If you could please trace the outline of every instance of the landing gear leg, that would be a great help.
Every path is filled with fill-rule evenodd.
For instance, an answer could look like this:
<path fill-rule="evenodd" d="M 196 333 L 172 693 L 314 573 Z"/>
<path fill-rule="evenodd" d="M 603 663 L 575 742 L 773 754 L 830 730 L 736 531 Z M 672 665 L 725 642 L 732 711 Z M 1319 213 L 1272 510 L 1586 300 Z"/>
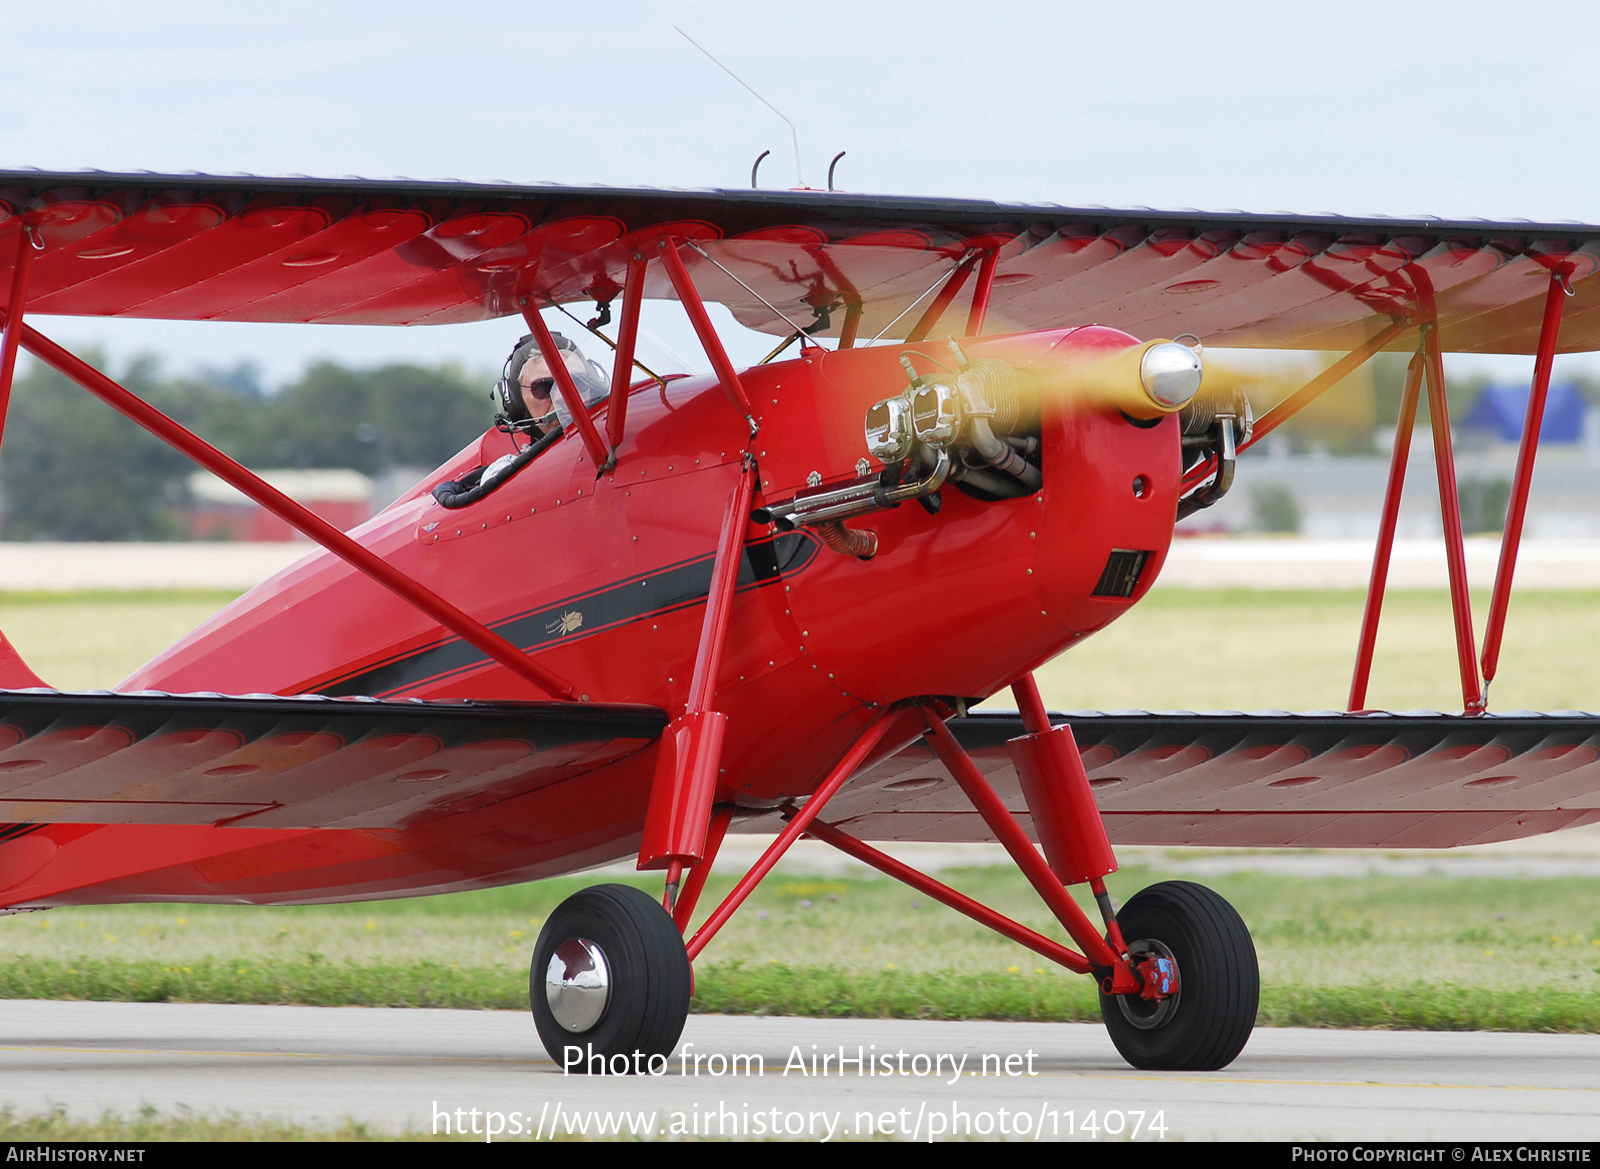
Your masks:
<path fill-rule="evenodd" d="M 530 974 L 530 1004 L 538 1032 L 548 1053 L 563 1069 L 573 1072 L 638 1073 L 648 1071 L 651 1056 L 670 1057 L 685 1024 L 691 991 L 690 965 L 681 934 L 662 906 L 642 891 L 624 885 L 603 885 L 586 889 L 563 902 L 546 922 L 535 948 Z"/>
<path fill-rule="evenodd" d="M 1252 1031 L 1259 1002 L 1259 970 L 1252 940 L 1239 914 L 1217 893 L 1191 882 L 1164 882 L 1139 891 L 1116 915 L 1135 967 L 1175 980 L 1177 990 L 1162 997 L 1136 994 L 1100 995 L 1101 1009 L 1112 1042 L 1126 1060 L 1136 1068 L 1158 1070 L 1217 1070 L 1229 1064 L 1243 1049 Z"/>

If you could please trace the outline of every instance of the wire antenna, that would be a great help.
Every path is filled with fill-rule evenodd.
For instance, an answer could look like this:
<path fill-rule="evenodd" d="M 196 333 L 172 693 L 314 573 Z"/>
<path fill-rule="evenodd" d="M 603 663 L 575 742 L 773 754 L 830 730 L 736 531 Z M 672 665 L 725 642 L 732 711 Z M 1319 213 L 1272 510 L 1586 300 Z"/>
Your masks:
<path fill-rule="evenodd" d="M 716 64 L 725 72 L 787 123 L 791 131 L 796 162 L 798 183 L 800 187 L 805 188 L 798 144 L 798 136 L 793 122 L 734 72 L 679 27 L 674 26 L 676 31 Z"/>

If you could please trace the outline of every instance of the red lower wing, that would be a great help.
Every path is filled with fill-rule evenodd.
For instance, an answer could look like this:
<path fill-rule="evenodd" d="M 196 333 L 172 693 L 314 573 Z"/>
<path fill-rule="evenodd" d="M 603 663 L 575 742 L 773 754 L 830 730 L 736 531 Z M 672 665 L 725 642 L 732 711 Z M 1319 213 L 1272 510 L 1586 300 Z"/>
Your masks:
<path fill-rule="evenodd" d="M 147 695 L 127 696 L 0 691 L 0 895 L 0 906 L 171 900 L 276 904 L 357 900 L 474 888 L 556 875 L 627 857 L 637 849 L 664 713 L 654 708 L 598 704 L 495 704 Z M 1120 844 L 1282 847 L 1446 847 L 1515 838 L 1600 821 L 1600 718 L 1587 715 L 1129 714 L 1056 716 L 1072 726 L 1112 840 Z M 993 836 L 927 748 L 918 742 L 859 772 L 830 802 L 825 818 L 859 839 L 879 841 L 987 841 Z M 1033 832 L 1005 743 L 1023 730 L 1016 716 L 976 714 L 949 725 L 1030 836 Z M 734 820 L 735 832 L 777 832 L 780 816 L 749 808 Z"/>
<path fill-rule="evenodd" d="M 1600 821 L 1600 718 L 1591 715 L 1205 714 L 1089 714 L 1053 717 L 1071 725 L 1113 843 L 1171 846 L 1440 848 L 1517 838 Z M 977 841 L 993 838 L 929 749 L 919 743 L 855 778 L 830 802 L 827 819 L 866 840 Z M 1015 716 L 977 714 L 949 724 L 999 794 L 1033 833 L 1005 741 L 1024 732 Z M 741 823 L 746 831 L 777 830 L 766 823 Z"/>

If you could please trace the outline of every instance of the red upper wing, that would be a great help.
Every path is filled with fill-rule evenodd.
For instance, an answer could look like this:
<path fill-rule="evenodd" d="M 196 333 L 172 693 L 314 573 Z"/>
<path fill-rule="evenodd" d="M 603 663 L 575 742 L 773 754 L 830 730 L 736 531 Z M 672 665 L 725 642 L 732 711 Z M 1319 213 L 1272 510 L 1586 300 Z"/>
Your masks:
<path fill-rule="evenodd" d="M 530 296 L 564 303 L 608 299 L 620 290 L 628 257 L 664 237 L 695 239 L 716 264 L 690 250 L 685 257 L 704 298 L 726 304 L 744 324 L 781 335 L 795 324 L 837 337 L 850 305 L 861 305 L 860 337 L 907 335 L 930 299 L 916 302 L 974 249 L 999 251 L 987 331 L 1024 330 L 1094 322 L 1148 337 L 1193 333 L 1216 345 L 1326 349 L 1351 347 L 1397 317 L 1425 318 L 1437 311 L 1446 350 L 1533 353 L 1550 270 L 1569 271 L 1576 298 L 1567 306 L 1559 347 L 1564 353 L 1600 347 L 1600 226 L 1122 210 L 793 191 L 672 191 L 432 182 L 0 171 L 0 266 L 12 264 L 25 222 L 36 225 L 41 244 L 30 283 L 29 312 L 187 319 L 388 324 L 448 323 L 509 316 Z M 971 281 L 937 327 L 962 332 Z M 659 265 L 651 265 L 646 295 L 673 295 Z"/>

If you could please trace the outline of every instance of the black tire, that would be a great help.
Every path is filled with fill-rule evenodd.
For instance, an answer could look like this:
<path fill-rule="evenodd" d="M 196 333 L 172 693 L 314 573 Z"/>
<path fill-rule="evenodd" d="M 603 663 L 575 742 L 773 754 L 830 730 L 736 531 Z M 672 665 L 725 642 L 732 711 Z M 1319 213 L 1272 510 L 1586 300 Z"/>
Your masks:
<path fill-rule="evenodd" d="M 1115 1048 L 1135 1068 L 1157 1070 L 1217 1070 L 1230 1064 L 1241 1052 L 1253 1029 L 1259 1002 L 1259 967 L 1249 931 L 1236 911 L 1219 894 L 1194 883 L 1177 881 L 1158 884 L 1138 892 L 1116 915 L 1123 937 L 1138 960 L 1142 948 L 1146 954 L 1164 949 L 1178 966 L 1179 990 L 1175 1000 L 1163 1005 L 1129 996 L 1100 995 L 1102 1015 Z"/>
<path fill-rule="evenodd" d="M 591 1071 L 591 1056 L 601 1057 L 608 1074 L 646 1072 L 650 1056 L 669 1057 L 678 1042 L 687 1017 L 691 988 L 691 970 L 683 939 L 667 912 L 646 893 L 628 886 L 612 884 L 587 888 L 564 901 L 545 923 L 536 945 L 530 971 L 530 1005 L 541 1040 L 552 1059 L 572 1072 Z M 609 976 L 609 993 L 599 1019 L 583 1030 L 573 1031 L 559 1023 L 546 994 L 545 976 L 556 950 L 571 939 L 586 939 L 603 953 Z M 572 1062 L 570 1047 L 581 1052 L 581 1062 Z"/>

